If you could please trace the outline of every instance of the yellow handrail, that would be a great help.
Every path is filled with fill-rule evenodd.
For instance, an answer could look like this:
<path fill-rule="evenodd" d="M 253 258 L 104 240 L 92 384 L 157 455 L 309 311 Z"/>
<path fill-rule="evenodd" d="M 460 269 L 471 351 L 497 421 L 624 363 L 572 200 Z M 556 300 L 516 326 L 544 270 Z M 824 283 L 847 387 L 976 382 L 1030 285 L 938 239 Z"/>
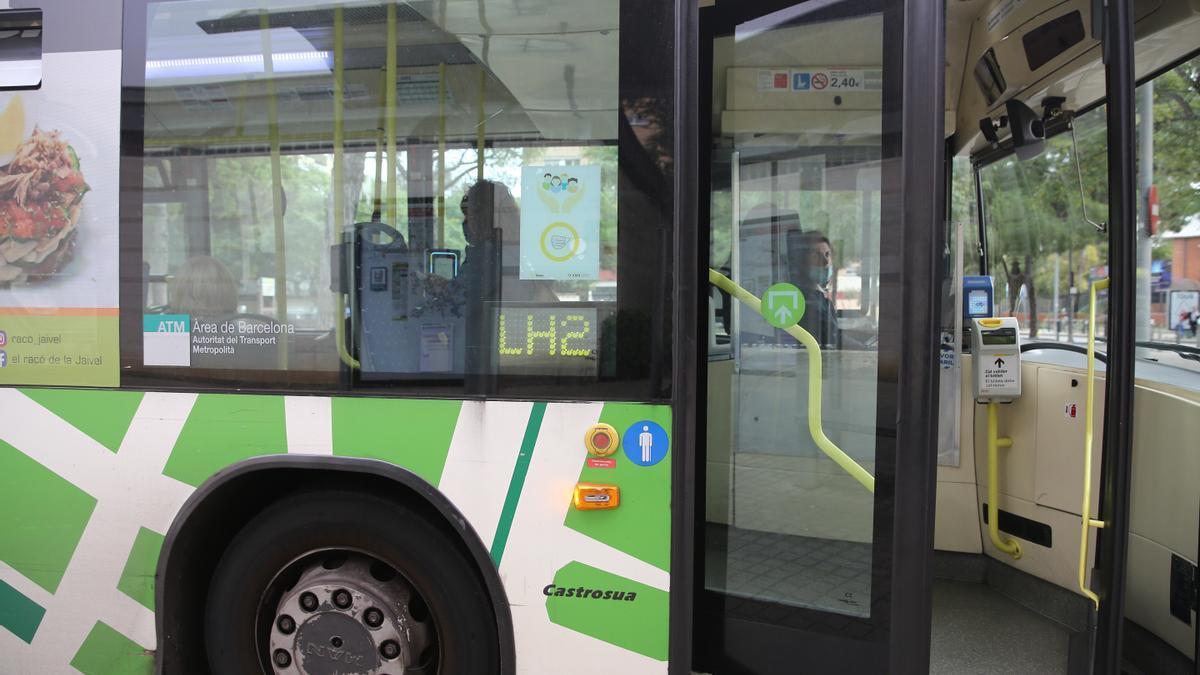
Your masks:
<path fill-rule="evenodd" d="M 822 360 L 821 348 L 811 334 L 797 324 L 783 329 L 800 342 L 805 348 L 810 359 L 808 385 L 808 423 L 810 435 L 819 449 L 872 493 L 874 493 L 875 479 L 866 469 L 856 462 L 830 440 L 823 431 L 821 406 Z M 761 300 L 716 270 L 709 269 L 709 282 L 728 293 L 734 298 L 747 305 L 757 313 L 761 313 Z"/>
<path fill-rule="evenodd" d="M 270 33 L 270 21 L 268 13 L 262 10 L 259 18 L 267 96 L 266 94 L 268 133 L 270 144 L 270 164 L 272 179 L 272 204 L 275 262 L 275 275 L 274 301 L 276 316 L 281 323 L 288 323 L 288 306 L 285 229 L 283 207 L 281 151 L 278 104 L 278 94 L 273 67 L 273 51 Z M 288 366 L 288 334 L 284 332 L 279 335 L 278 366 L 285 371 Z"/>
<path fill-rule="evenodd" d="M 476 182 L 484 180 L 485 157 L 486 125 L 487 120 L 485 107 L 486 85 L 487 81 L 485 68 L 481 64 L 479 70 L 479 76 L 477 96 L 478 110 L 478 121 L 476 127 L 476 139 L 477 159 Z"/>
<path fill-rule="evenodd" d="M 372 221 L 378 213 L 380 218 L 383 218 L 383 158 L 385 145 L 386 107 L 386 83 L 387 75 L 386 70 L 380 70 L 379 124 L 377 131 L 374 159 L 375 163 L 372 200 Z M 385 220 L 385 222 L 394 224 L 394 220 Z"/>
<path fill-rule="evenodd" d="M 333 208 L 335 242 L 342 244 L 345 216 L 344 135 L 344 10 L 341 6 L 334 8 L 334 70 L 333 113 L 334 121 L 333 178 L 334 185 Z M 337 293 L 335 301 L 335 340 L 340 360 L 354 370 L 360 367 L 360 362 L 350 354 L 346 346 L 345 323 L 345 294 Z M 342 274 L 350 274 L 350 269 L 343 269 Z M 344 259 L 343 268 L 347 267 Z"/>
<path fill-rule="evenodd" d="M 447 121 L 446 108 L 447 98 L 446 63 L 439 63 L 438 76 L 438 123 L 438 190 L 435 204 L 437 220 L 437 246 L 445 246 L 445 222 L 446 162 L 447 141 L 446 132 Z"/>
<path fill-rule="evenodd" d="M 987 403 L 988 465 L 988 528 L 990 540 L 996 548 L 1018 560 L 1023 554 L 1019 542 L 1012 538 L 1005 540 L 1000 536 L 998 511 L 999 489 L 998 475 L 999 471 L 999 448 L 1008 448 L 1012 446 L 1012 438 L 998 436 L 997 403 Z"/>
<path fill-rule="evenodd" d="M 1095 335 L 1097 291 L 1107 289 L 1110 283 L 1107 277 L 1091 284 L 1089 302 L 1086 391 L 1084 443 L 1084 465 L 1080 551 L 1078 569 L 1078 580 L 1080 591 L 1093 602 L 1095 608 L 1099 610 L 1099 596 L 1086 585 L 1086 569 L 1089 545 L 1088 546 L 1089 527 L 1104 528 L 1104 521 L 1091 518 L 1091 490 L 1094 400 L 1095 360 Z"/>
<path fill-rule="evenodd" d="M 385 69 L 387 81 L 385 89 L 386 102 L 385 107 L 385 131 L 389 172 L 387 180 L 387 221 L 392 227 L 399 228 L 397 193 L 397 127 L 396 123 L 397 103 L 397 51 L 398 47 L 397 26 L 397 12 L 395 3 L 389 3 L 387 7 L 387 53 L 385 61 Z"/>

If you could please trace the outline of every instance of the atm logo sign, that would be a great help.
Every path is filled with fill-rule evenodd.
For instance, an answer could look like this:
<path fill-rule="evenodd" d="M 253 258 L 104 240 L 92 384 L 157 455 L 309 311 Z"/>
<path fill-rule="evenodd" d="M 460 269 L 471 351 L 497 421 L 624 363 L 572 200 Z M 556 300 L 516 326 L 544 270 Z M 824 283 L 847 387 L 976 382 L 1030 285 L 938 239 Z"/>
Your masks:
<path fill-rule="evenodd" d="M 144 315 L 143 330 L 146 333 L 190 333 L 190 315 L 165 315 Z"/>
<path fill-rule="evenodd" d="M 143 364 L 147 366 L 174 366 L 185 367 L 190 366 L 191 339 L 190 332 L 191 327 L 190 316 L 186 314 L 143 314 Z"/>

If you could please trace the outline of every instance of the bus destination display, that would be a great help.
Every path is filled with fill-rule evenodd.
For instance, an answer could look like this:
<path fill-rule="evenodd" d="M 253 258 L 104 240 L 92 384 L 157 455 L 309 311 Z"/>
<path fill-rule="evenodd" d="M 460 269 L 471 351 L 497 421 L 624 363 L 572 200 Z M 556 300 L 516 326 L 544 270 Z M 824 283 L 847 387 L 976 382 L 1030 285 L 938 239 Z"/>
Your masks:
<path fill-rule="evenodd" d="M 496 310 L 496 361 L 500 373 L 590 377 L 598 374 L 598 331 L 597 310 L 593 307 L 501 307 Z"/>

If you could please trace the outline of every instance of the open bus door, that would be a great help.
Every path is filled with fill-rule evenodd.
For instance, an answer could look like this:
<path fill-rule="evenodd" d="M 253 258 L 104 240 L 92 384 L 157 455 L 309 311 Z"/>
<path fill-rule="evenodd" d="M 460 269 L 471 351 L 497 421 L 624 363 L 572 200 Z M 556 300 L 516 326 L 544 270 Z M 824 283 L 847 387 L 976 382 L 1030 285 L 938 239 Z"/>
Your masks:
<path fill-rule="evenodd" d="M 940 2 L 888 0 L 838 0 L 831 2 L 718 2 L 699 9 L 700 206 L 702 270 L 710 284 L 701 294 L 700 316 L 711 318 L 700 365 L 707 402 L 698 443 L 695 668 L 706 673 L 925 672 L 928 664 L 936 411 L 937 293 L 941 181 L 928 166 L 940 166 L 943 149 L 943 20 Z"/>
<path fill-rule="evenodd" d="M 1083 115 L 1062 105 L 1068 96 L 1041 98 L 1012 85 L 1027 102 L 1015 97 L 1006 102 L 991 100 L 993 116 L 1008 111 L 1007 118 L 985 117 L 978 121 L 990 146 L 972 156 L 980 211 L 980 263 L 983 273 L 1003 274 L 1009 285 L 1008 313 L 1019 317 L 1033 341 L 1021 349 L 1061 348 L 1087 352 L 1085 427 L 1090 429 L 1093 411 L 1101 423 L 1086 436 L 1082 467 L 1083 483 L 1078 583 L 1074 591 L 1087 599 L 1087 629 L 1078 647 L 1072 646 L 1072 671 L 1099 674 L 1126 672 L 1128 664 L 1122 657 L 1125 630 L 1131 619 L 1126 611 L 1126 590 L 1129 576 L 1133 458 L 1135 349 L 1136 341 L 1138 252 L 1140 224 L 1137 217 L 1135 122 L 1134 6 L 1130 3 L 1092 3 L 1094 35 L 1103 53 L 1103 96 L 1087 124 L 1104 133 L 1104 160 L 1107 170 L 1107 211 L 1096 221 L 1089 219 L 1075 130 L 1084 130 Z M 1019 265 L 1010 272 L 1004 251 L 988 252 L 989 230 L 1014 225 L 1013 219 L 1004 215 L 991 193 L 1000 191 L 999 170 L 989 166 L 1003 158 L 1016 174 L 1019 163 L 1039 156 L 1047 139 L 1059 133 L 1069 138 L 1069 155 L 1077 178 L 1082 217 L 1072 213 L 1073 223 L 1088 231 L 1087 238 L 1102 253 L 1077 304 L 1072 275 L 1065 345 L 1037 341 L 1039 313 L 1022 295 L 1031 287 L 1021 281 Z M 1087 338 L 1075 338 L 1072 329 L 1077 312 L 1086 316 Z M 1094 383 L 1095 366 L 1098 360 L 1105 361 L 1104 383 Z M 1097 347 L 1097 317 L 1104 318 L 1104 334 Z M 996 131 L 1005 125 L 1012 129 L 1010 137 L 999 138 Z M 1144 64 L 1142 70 L 1151 79 L 1157 66 Z M 1093 404 L 1093 391 L 1103 394 L 1103 404 Z M 1043 107 L 1040 122 L 1029 104 Z M 1093 485 L 1093 468 L 1099 466 L 1099 485 Z M 1028 132 L 1030 121 L 1047 129 Z M 1149 62 L 1170 57 L 1149 53 Z M 1098 292 L 1104 296 L 1097 309 Z M 1143 27 L 1142 38 L 1152 29 Z"/>

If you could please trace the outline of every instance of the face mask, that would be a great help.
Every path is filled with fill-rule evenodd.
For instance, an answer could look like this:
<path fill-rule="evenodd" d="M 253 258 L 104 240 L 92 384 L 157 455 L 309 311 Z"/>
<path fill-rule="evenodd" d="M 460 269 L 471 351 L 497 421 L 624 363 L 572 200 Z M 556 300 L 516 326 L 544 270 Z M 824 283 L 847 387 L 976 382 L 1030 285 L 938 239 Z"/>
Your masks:
<path fill-rule="evenodd" d="M 832 277 L 832 266 L 824 266 L 822 267 L 809 268 L 809 277 L 813 284 L 820 285 L 824 285 L 828 283 Z"/>

